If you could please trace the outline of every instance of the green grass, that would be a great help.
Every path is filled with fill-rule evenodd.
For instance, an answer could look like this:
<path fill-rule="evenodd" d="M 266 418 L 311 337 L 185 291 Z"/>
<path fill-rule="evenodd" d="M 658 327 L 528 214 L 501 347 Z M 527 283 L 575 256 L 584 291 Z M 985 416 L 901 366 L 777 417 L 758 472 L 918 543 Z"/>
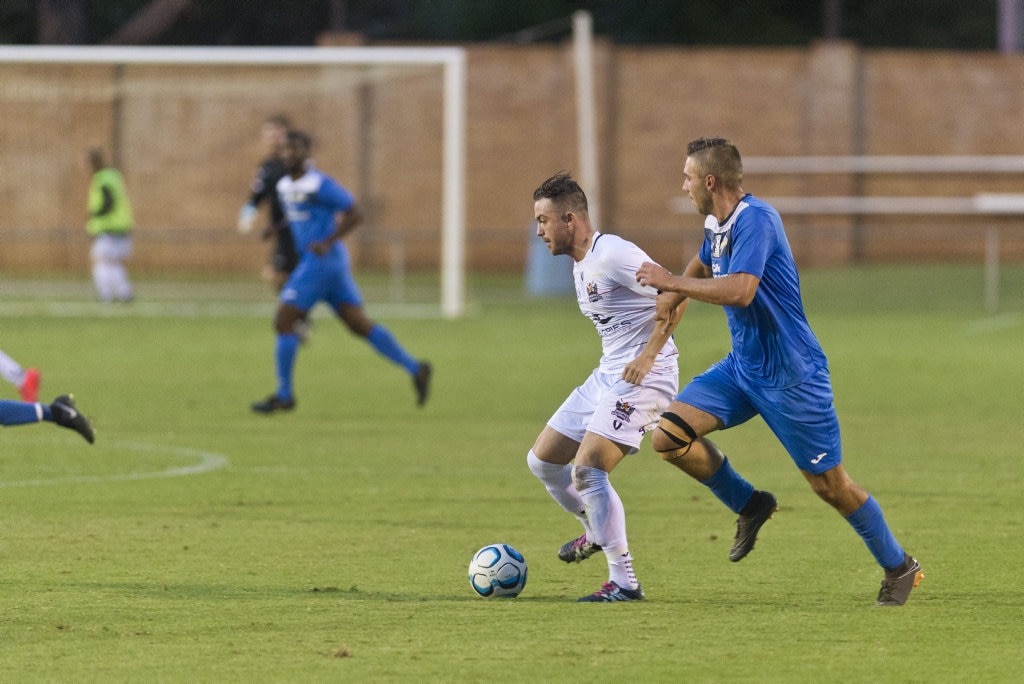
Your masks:
<path fill-rule="evenodd" d="M 727 562 L 734 518 L 701 487 L 662 463 L 647 444 L 612 475 L 625 503 L 632 551 L 649 600 L 639 605 L 574 604 L 607 578 L 600 557 L 570 568 L 556 560 L 555 549 L 579 531 L 526 469 L 525 454 L 553 409 L 592 368 L 599 354 L 596 334 L 570 301 L 524 300 L 515 281 L 473 279 L 474 315 L 458 321 L 402 319 L 370 307 L 412 351 L 434 361 L 437 379 L 427 408 L 416 410 L 409 380 L 320 312 L 311 343 L 299 353 L 296 412 L 266 417 L 249 414 L 248 404 L 273 389 L 271 298 L 259 283 L 142 281 L 134 307 L 110 310 L 88 303 L 88 283 L 50 282 L 44 299 L 25 283 L 0 284 L 1 347 L 24 363 L 42 368 L 45 398 L 71 389 L 98 429 L 96 446 L 49 425 L 4 429 L 0 437 L 0 668 L 4 681 L 613 681 L 1018 681 L 1024 664 L 1024 592 L 1020 583 L 1024 424 L 1024 267 L 1003 267 L 1002 312 L 992 317 L 982 312 L 980 268 L 901 266 L 804 273 L 806 308 L 831 360 L 848 471 L 878 498 L 897 537 L 924 565 L 926 578 L 903 609 L 874 608 L 880 572 L 850 527 L 812 493 L 759 420 L 716 436 L 742 474 L 778 495 L 783 508 L 764 529 L 756 550 L 739 565 Z M 529 560 L 530 581 L 519 599 L 487 601 L 473 597 L 464 572 L 475 549 L 497 540 L 515 545 Z M 693 305 L 679 333 L 684 381 L 724 354 L 728 341 L 723 314 L 712 306 Z M 204 464 L 212 470 L 177 477 L 171 470 Z"/>

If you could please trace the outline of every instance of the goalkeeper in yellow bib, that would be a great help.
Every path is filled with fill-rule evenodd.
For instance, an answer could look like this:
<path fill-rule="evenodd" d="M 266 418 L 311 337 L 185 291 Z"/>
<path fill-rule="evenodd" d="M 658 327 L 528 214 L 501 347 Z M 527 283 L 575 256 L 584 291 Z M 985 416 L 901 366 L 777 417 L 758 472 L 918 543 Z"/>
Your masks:
<path fill-rule="evenodd" d="M 88 213 L 87 230 L 93 241 L 90 252 L 93 282 L 100 302 L 130 302 L 134 296 L 125 264 L 132 251 L 131 233 L 133 226 L 133 217 L 122 174 L 107 164 L 100 149 L 91 149 L 89 153 L 89 161 L 93 171 L 88 198 Z"/>

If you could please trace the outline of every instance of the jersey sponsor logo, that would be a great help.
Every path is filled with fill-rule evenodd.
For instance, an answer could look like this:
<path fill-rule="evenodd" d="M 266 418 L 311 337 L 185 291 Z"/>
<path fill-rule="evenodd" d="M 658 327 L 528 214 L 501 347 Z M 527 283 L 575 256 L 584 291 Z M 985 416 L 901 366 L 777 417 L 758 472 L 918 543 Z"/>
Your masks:
<path fill-rule="evenodd" d="M 303 211 L 293 207 L 289 207 L 286 213 L 288 221 L 295 223 L 301 223 L 309 220 L 311 215 L 310 211 Z"/>
<path fill-rule="evenodd" d="M 730 240 L 730 235 L 727 231 L 726 233 L 716 233 L 712 238 L 712 257 L 719 258 L 728 251 Z"/>
<path fill-rule="evenodd" d="M 596 283 L 587 283 L 586 288 L 588 300 L 591 303 L 597 302 L 602 299 L 602 295 L 598 291 Z"/>
<path fill-rule="evenodd" d="M 284 189 L 279 193 L 282 201 L 289 204 L 303 204 L 308 202 L 311 193 L 301 188 L 294 188 Z"/>
<path fill-rule="evenodd" d="M 587 314 L 596 324 L 601 325 L 607 325 L 613 318 L 613 316 L 602 316 L 596 313 Z"/>
<path fill-rule="evenodd" d="M 599 336 L 605 337 L 629 328 L 633 325 L 632 321 L 628 319 L 618 321 L 610 325 L 607 324 L 614 319 L 612 316 L 599 319 L 596 315 L 591 314 L 590 317 L 596 322 L 602 324 L 597 328 Z"/>

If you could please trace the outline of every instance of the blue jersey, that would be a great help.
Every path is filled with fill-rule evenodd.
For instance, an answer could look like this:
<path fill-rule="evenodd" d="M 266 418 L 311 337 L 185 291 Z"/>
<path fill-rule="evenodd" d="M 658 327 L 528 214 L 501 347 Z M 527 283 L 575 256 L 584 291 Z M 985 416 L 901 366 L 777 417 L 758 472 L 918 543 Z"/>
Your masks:
<path fill-rule="evenodd" d="M 277 190 L 292 232 L 297 250 L 302 254 L 307 252 L 311 244 L 328 238 L 335 232 L 337 212 L 349 210 L 354 204 L 354 199 L 351 193 L 327 175 L 315 169 L 311 169 L 298 179 L 294 179 L 287 174 L 278 181 Z M 333 250 L 344 250 L 340 242 L 335 242 Z"/>
<path fill-rule="evenodd" d="M 749 273 L 761 279 L 752 303 L 745 307 L 724 306 L 732 339 L 732 354 L 740 370 L 750 381 L 766 387 L 779 388 L 790 387 L 809 378 L 827 365 L 827 359 L 805 316 L 796 266 L 779 214 L 767 203 L 747 193 L 722 226 L 713 215 L 706 218 L 705 237 L 699 256 L 702 262 L 710 267 L 715 278 L 734 273 Z"/>

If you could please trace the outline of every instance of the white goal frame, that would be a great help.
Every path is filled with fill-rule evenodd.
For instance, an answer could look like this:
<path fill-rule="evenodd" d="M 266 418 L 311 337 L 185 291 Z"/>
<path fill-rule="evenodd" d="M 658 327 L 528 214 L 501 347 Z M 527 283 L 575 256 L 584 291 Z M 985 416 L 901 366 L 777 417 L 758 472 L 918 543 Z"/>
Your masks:
<path fill-rule="evenodd" d="M 465 314 L 465 214 L 466 98 L 466 57 L 464 49 L 455 47 L 304 47 L 295 48 L 197 47 L 47 46 L 0 46 L 0 63 L 190 64 L 271 65 L 435 65 L 443 68 L 443 142 L 441 254 L 441 315 L 447 318 L 458 318 Z"/>

